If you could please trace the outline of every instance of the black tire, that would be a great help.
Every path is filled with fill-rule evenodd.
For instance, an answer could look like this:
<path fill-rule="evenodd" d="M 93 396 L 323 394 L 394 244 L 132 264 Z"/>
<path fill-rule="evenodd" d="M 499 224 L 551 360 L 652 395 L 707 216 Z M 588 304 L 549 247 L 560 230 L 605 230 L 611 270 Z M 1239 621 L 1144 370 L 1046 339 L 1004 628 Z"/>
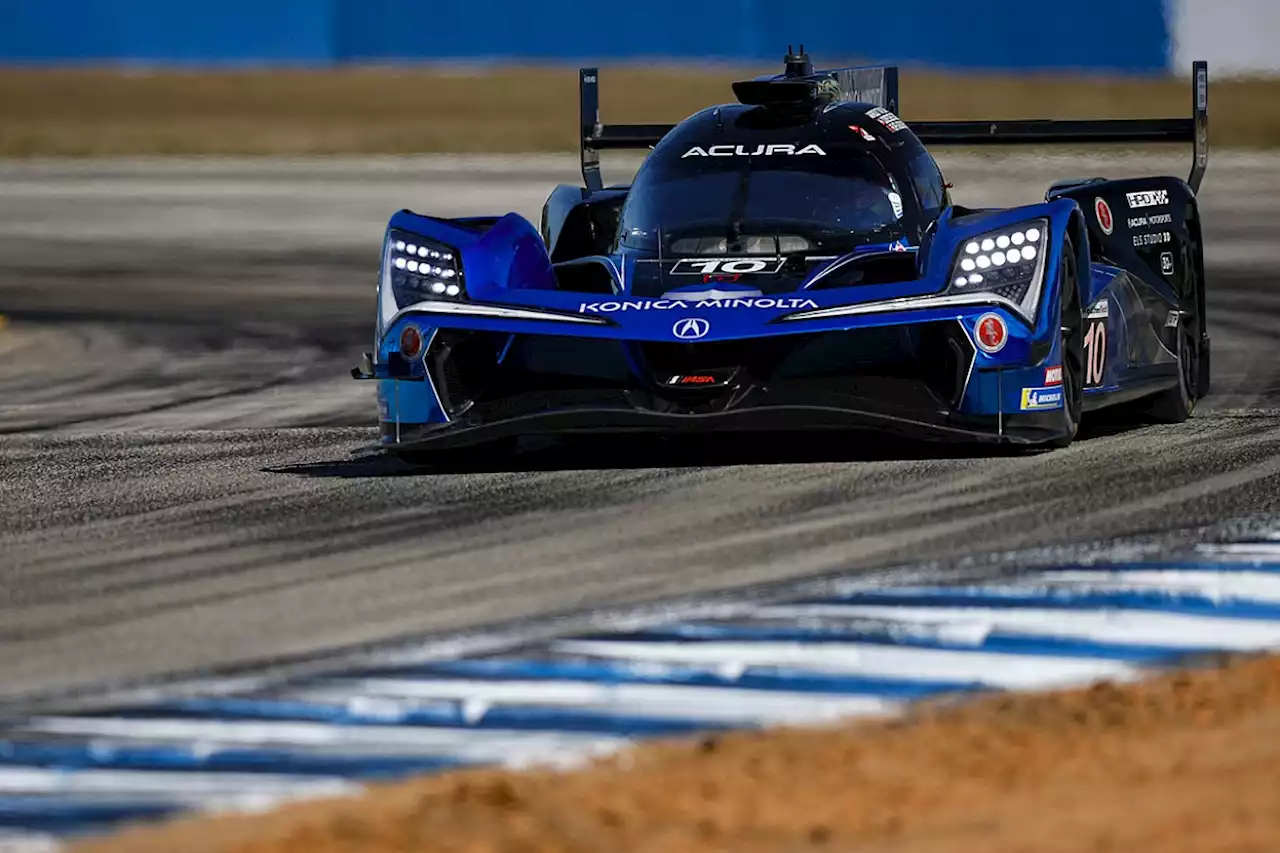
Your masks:
<path fill-rule="evenodd" d="M 1069 446 L 1079 430 L 1083 405 L 1084 367 L 1084 329 L 1082 300 L 1080 295 L 1078 271 L 1078 259 L 1071 239 L 1067 236 L 1061 255 L 1059 282 L 1060 305 L 1059 322 L 1062 345 L 1063 388 L 1065 428 L 1065 434 L 1049 443 L 1056 448 Z"/>
<path fill-rule="evenodd" d="M 1143 412 L 1148 418 L 1160 423 L 1181 423 L 1191 417 L 1194 411 L 1198 387 L 1201 380 L 1201 371 L 1198 335 L 1198 325 L 1182 318 L 1177 329 L 1176 346 L 1179 385 L 1154 397 L 1144 405 Z"/>

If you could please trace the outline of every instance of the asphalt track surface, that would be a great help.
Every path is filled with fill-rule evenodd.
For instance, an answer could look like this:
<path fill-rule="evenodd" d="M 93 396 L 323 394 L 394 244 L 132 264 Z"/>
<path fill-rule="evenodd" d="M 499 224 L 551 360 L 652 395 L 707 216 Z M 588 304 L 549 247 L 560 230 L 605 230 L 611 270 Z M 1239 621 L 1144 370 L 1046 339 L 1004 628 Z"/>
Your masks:
<path fill-rule="evenodd" d="M 379 237 L 388 212 L 402 206 L 445 214 L 518 211 L 534 217 L 552 183 L 574 180 L 572 163 L 562 158 L 307 162 L 39 164 L 0 166 L 0 311 L 13 321 L 0 335 L 0 701 L 333 653 L 358 646 L 811 575 L 1160 531 L 1280 511 L 1280 371 L 1275 330 L 1280 322 L 1280 158 L 1234 156 L 1215 160 L 1203 196 L 1210 248 L 1210 324 L 1214 339 L 1214 393 L 1185 426 L 1096 426 L 1066 451 L 997 457 L 895 444 L 872 438 L 549 447 L 477 470 L 418 472 L 387 462 L 352 461 L 350 450 L 374 439 L 372 393 L 344 377 L 370 336 Z M 1087 173 L 1133 174 L 1183 162 L 1130 154 L 1105 167 L 1079 157 L 952 159 L 947 170 L 960 200 L 973 204 L 1032 201 L 1052 179 Z"/>

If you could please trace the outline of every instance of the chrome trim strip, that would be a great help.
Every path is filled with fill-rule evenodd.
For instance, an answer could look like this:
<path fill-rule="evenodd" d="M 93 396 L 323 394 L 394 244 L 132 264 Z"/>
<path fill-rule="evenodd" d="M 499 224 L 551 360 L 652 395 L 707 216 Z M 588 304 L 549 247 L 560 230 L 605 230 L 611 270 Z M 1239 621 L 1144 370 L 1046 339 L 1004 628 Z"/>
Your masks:
<path fill-rule="evenodd" d="M 602 326 L 611 323 L 602 317 L 582 316 L 530 308 L 523 308 L 475 303 L 464 303 L 433 300 L 425 300 L 400 309 L 387 325 L 389 327 L 404 316 L 421 314 L 426 315 L 446 315 L 504 319 L 541 321 Z"/>
<path fill-rule="evenodd" d="M 1053 249 L 1052 232 L 1052 221 L 1042 219 L 1044 232 L 1044 245 L 1040 252 L 1037 265 L 1028 292 L 1023 301 L 1024 310 L 1020 313 L 1024 316 L 1029 317 L 1034 315 L 1038 309 L 1044 294 L 1046 274 L 1050 253 Z"/>
<path fill-rule="evenodd" d="M 800 321 L 857 316 L 880 313 L 930 309 L 935 308 L 991 306 L 1006 308 L 1024 320 L 1029 320 L 1023 313 L 1021 306 L 1002 296 L 988 292 L 978 292 L 973 294 L 931 295 L 902 298 L 850 305 L 835 306 L 798 312 L 777 318 L 782 321 Z"/>

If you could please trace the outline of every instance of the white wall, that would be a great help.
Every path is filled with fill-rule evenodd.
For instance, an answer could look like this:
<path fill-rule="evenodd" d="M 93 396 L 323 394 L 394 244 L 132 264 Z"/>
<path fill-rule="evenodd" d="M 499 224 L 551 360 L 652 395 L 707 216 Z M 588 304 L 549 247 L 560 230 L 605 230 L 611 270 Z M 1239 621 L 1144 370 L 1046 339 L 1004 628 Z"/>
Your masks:
<path fill-rule="evenodd" d="M 1280 77 L 1280 0 L 1168 0 L 1171 41 L 1170 59 L 1173 70 L 1187 75 L 1192 61 L 1203 59 L 1209 62 L 1211 77 L 1242 74 L 1258 74 Z"/>

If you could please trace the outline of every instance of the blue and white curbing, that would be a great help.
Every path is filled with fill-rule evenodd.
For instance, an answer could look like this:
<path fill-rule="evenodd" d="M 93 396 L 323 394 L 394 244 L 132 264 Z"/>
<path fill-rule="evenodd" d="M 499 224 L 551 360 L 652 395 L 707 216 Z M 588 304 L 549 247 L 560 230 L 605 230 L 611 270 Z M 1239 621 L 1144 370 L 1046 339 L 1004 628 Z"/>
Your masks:
<path fill-rule="evenodd" d="M 893 714 L 920 698 L 975 691 L 1044 689 L 1142 677 L 1147 672 L 1199 654 L 1280 650 L 1280 531 L 1226 544 L 1198 546 L 1179 557 L 1060 566 L 987 583 L 888 587 L 830 586 L 820 595 L 783 597 L 694 618 L 657 620 L 637 627 L 573 635 L 485 654 L 431 661 L 391 656 L 385 663 L 212 694 L 174 696 L 70 715 L 34 716 L 0 730 L 0 853 L 57 849 L 59 839 L 190 810 L 257 810 L 291 799 L 356 791 L 362 782 L 482 764 L 570 765 L 647 738 L 747 727 L 828 722 L 841 718 Z"/>

